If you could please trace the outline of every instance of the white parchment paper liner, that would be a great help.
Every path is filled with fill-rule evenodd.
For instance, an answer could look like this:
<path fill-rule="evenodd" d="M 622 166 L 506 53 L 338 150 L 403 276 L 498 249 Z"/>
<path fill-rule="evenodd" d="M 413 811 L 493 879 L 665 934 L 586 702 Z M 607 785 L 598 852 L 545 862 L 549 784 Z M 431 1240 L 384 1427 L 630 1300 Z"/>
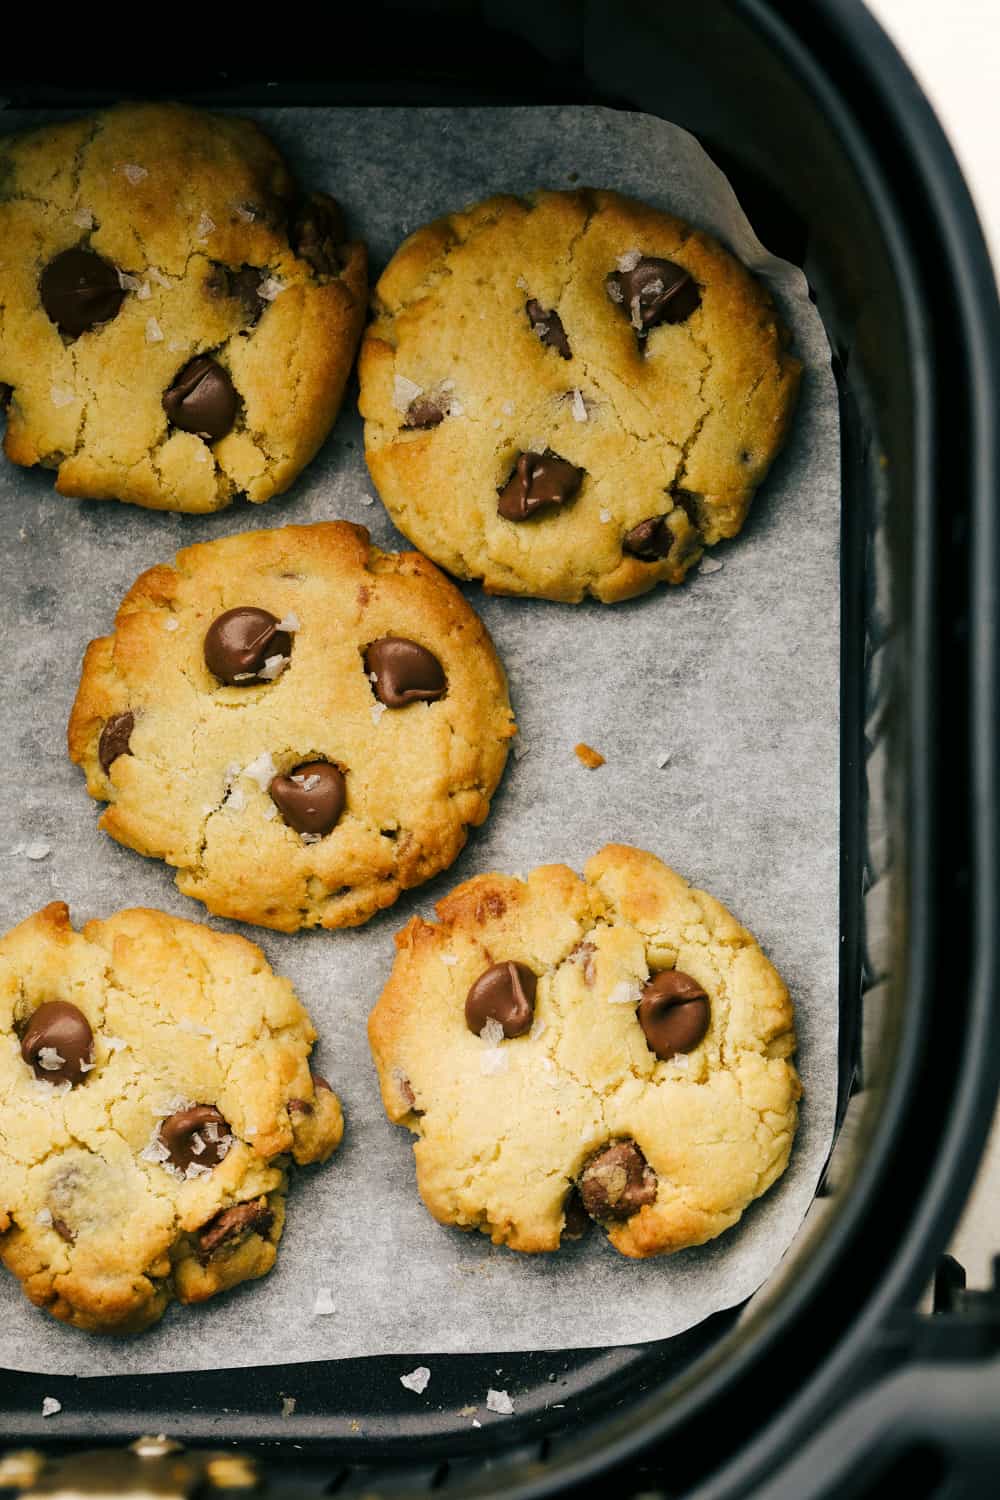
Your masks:
<path fill-rule="evenodd" d="M 794 433 L 736 542 L 712 551 L 724 567 L 625 606 L 574 606 L 470 596 L 485 618 L 507 667 L 526 754 L 511 763 L 489 819 L 452 870 L 357 931 L 287 936 L 244 928 L 294 983 L 323 1037 L 315 1060 L 343 1097 L 348 1125 L 344 1147 L 327 1167 L 298 1174 L 276 1269 L 265 1279 L 197 1309 L 173 1308 L 160 1327 L 133 1339 L 96 1338 L 62 1327 L 31 1308 L 12 1277 L 0 1276 L 0 1364 L 32 1371 L 89 1375 L 251 1365 L 358 1355 L 584 1347 L 666 1338 L 747 1297 L 773 1270 L 802 1222 L 831 1141 L 837 1080 L 839 481 L 838 415 L 827 342 L 801 273 L 762 250 L 725 179 L 690 135 L 651 117 L 579 108 L 259 111 L 306 186 L 335 192 L 371 249 L 376 275 L 405 233 L 432 217 L 493 192 L 587 183 L 635 194 L 713 231 L 772 288 L 807 369 Z M 365 1039 L 365 1018 L 392 964 L 392 933 L 459 880 L 492 868 L 515 872 L 558 859 L 576 868 L 608 839 L 644 845 L 726 903 L 762 942 L 795 996 L 805 1096 L 800 1133 L 787 1175 L 734 1229 L 707 1247 L 640 1264 L 618 1257 L 598 1232 L 558 1255 L 529 1259 L 435 1224 L 417 1199 L 408 1133 L 385 1122 Z M 64 733 L 85 642 L 110 628 L 118 601 L 139 572 L 197 539 L 340 516 L 365 523 L 381 546 L 401 546 L 364 468 L 360 426 L 351 398 L 328 444 L 288 495 L 256 510 L 240 504 L 214 517 L 184 517 L 59 498 L 48 474 L 0 466 L 6 564 L 0 606 L 6 662 L 0 681 L 7 793 L 0 803 L 0 931 L 57 897 L 68 900 L 76 924 L 128 904 L 147 904 L 200 920 L 204 909 L 176 894 L 169 868 L 124 850 L 94 830 L 96 810 L 65 754 Z M 572 755 L 579 739 L 600 749 L 608 764 L 589 772 Z M 334 1313 L 315 1316 L 317 1288 L 331 1288 Z M 19 850 L 40 840 L 52 849 L 35 862 Z M 36 119 L 7 114 L 0 123 L 13 129 Z"/>

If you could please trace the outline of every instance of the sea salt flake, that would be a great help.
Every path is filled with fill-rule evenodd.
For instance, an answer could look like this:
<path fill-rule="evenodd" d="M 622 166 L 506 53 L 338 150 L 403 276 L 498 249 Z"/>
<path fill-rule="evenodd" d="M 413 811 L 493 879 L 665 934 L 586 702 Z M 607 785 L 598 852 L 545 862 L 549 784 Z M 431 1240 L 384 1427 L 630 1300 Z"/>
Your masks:
<path fill-rule="evenodd" d="M 642 257 L 641 251 L 637 249 L 632 249 L 617 258 L 617 269 L 625 274 L 635 269 Z"/>
<path fill-rule="evenodd" d="M 657 769 L 663 769 L 671 762 L 671 755 L 669 752 L 665 752 L 657 757 L 656 762 Z"/>
<path fill-rule="evenodd" d="M 588 413 L 586 404 L 581 389 L 574 389 L 572 393 L 572 411 L 574 419 L 579 423 L 586 423 L 588 419 Z"/>
<path fill-rule="evenodd" d="M 234 787 L 230 789 L 223 805 L 227 811 L 236 812 L 240 812 L 244 810 L 246 806 L 246 796 L 240 787 Z"/>
<path fill-rule="evenodd" d="M 50 389 L 50 398 L 53 405 L 59 409 L 73 403 L 77 398 L 75 391 L 67 387 L 53 384 Z"/>
<path fill-rule="evenodd" d="M 55 1047 L 42 1047 L 37 1054 L 38 1063 L 45 1071 L 56 1071 L 64 1064 L 66 1060 Z"/>
<path fill-rule="evenodd" d="M 206 1140 L 212 1143 L 218 1142 L 220 1138 L 220 1128 L 217 1122 L 209 1120 L 203 1128 L 203 1133 Z"/>
<path fill-rule="evenodd" d="M 192 1035 L 207 1037 L 213 1037 L 214 1033 L 209 1029 L 192 1021 L 187 1018 L 180 1018 L 177 1023 L 178 1029 Z"/>
<path fill-rule="evenodd" d="M 159 1104 L 152 1107 L 152 1112 L 155 1118 L 165 1118 L 179 1111 L 192 1107 L 194 1101 L 178 1094 L 162 1099 Z"/>
<path fill-rule="evenodd" d="M 374 504 L 374 497 L 367 494 L 365 494 L 360 497 L 360 502 L 362 505 L 369 506 Z"/>
<path fill-rule="evenodd" d="M 299 619 L 293 610 L 291 611 L 277 623 L 276 630 L 288 633 L 293 633 L 301 629 L 301 625 Z"/>
<path fill-rule="evenodd" d="M 444 953 L 440 955 L 442 963 L 450 967 L 458 964 L 459 960 L 457 956 L 452 954 Z"/>
<path fill-rule="evenodd" d="M 610 281 L 606 283 L 606 289 L 609 296 L 613 301 L 620 304 L 624 299 L 621 287 L 615 282 Z"/>
<path fill-rule="evenodd" d="M 631 324 L 636 331 L 641 331 L 643 326 L 640 295 L 636 294 L 630 301 L 630 318 Z"/>
<path fill-rule="evenodd" d="M 72 222 L 77 226 L 84 229 L 92 229 L 94 226 L 94 217 L 91 211 L 85 208 L 80 208 L 73 213 L 72 218 Z"/>
<path fill-rule="evenodd" d="M 508 1055 L 498 1047 L 487 1047 L 480 1053 L 480 1072 L 486 1076 L 494 1076 L 507 1071 L 509 1063 Z"/>
<path fill-rule="evenodd" d="M 608 994 L 607 999 L 609 1004 L 637 1005 L 641 995 L 641 986 L 637 983 L 626 979 L 618 982 Z"/>
<path fill-rule="evenodd" d="M 377 727 L 381 718 L 387 709 L 387 705 L 381 702 L 372 706 L 370 710 L 372 722 Z"/>
<path fill-rule="evenodd" d="M 423 388 L 419 385 L 406 377 L 396 374 L 394 378 L 392 405 L 401 412 L 407 411 L 412 401 L 422 394 Z"/>
<path fill-rule="evenodd" d="M 290 658 L 276 653 L 276 655 L 266 658 L 264 666 L 256 674 L 262 681 L 273 681 L 290 665 Z"/>
<path fill-rule="evenodd" d="M 327 1287 L 320 1287 L 317 1291 L 313 1310 L 314 1315 L 321 1316 L 333 1314 L 335 1310 L 331 1289 Z"/>
<path fill-rule="evenodd" d="M 51 1226 L 53 1221 L 53 1216 L 51 1212 L 48 1208 L 44 1207 L 37 1211 L 35 1217 L 35 1221 L 39 1224 L 45 1226 Z"/>
<path fill-rule="evenodd" d="M 41 1414 L 45 1418 L 58 1414 L 62 1409 L 62 1403 L 56 1398 L 49 1396 L 45 1396 L 42 1403 Z"/>
<path fill-rule="evenodd" d="M 192 1161 L 186 1168 L 183 1175 L 187 1180 L 210 1175 L 211 1168 Z"/>
<path fill-rule="evenodd" d="M 505 400 L 502 404 L 502 410 L 504 414 L 510 416 L 514 414 L 515 410 L 515 405 L 513 401 L 509 400 Z"/>
<path fill-rule="evenodd" d="M 606 524 L 610 522 L 612 518 L 612 513 L 607 508 L 601 508 L 599 512 L 599 518 L 602 524 Z"/>
<path fill-rule="evenodd" d="M 24 854 L 30 860 L 37 862 L 43 860 L 51 854 L 51 846 L 45 841 L 38 840 L 31 842 L 24 847 Z"/>
<path fill-rule="evenodd" d="M 504 1031 L 501 1022 L 493 1017 L 488 1017 L 479 1035 L 488 1047 L 497 1047 L 504 1039 Z"/>
<path fill-rule="evenodd" d="M 120 287 L 124 290 L 128 290 L 138 292 L 143 284 L 141 278 L 135 275 L 126 272 L 119 269 L 117 274 Z"/>
<path fill-rule="evenodd" d="M 88 1062 L 81 1059 L 79 1066 L 82 1073 L 86 1073 L 93 1070 L 96 1064 L 93 1060 Z"/>
<path fill-rule="evenodd" d="M 290 779 L 298 785 L 306 792 L 310 791 L 320 784 L 321 777 L 317 774 L 311 774 L 307 776 L 299 775 L 293 775 Z"/>
<path fill-rule="evenodd" d="M 163 287 L 169 287 L 170 283 L 169 278 L 158 268 L 154 266 L 148 266 L 146 273 L 150 280 Z"/>
<path fill-rule="evenodd" d="M 169 1151 L 156 1134 L 140 1154 L 142 1159 L 152 1164 L 163 1165 L 169 1161 Z"/>
<path fill-rule="evenodd" d="M 400 1383 L 406 1388 L 418 1394 L 423 1393 L 430 1380 L 430 1371 L 428 1367 L 420 1366 L 400 1378 Z"/>
<path fill-rule="evenodd" d="M 107 1035 L 104 1037 L 105 1045 L 112 1054 L 120 1050 L 127 1048 L 128 1042 L 121 1038 L 114 1036 Z"/>
<path fill-rule="evenodd" d="M 664 290 L 664 284 L 661 278 L 656 278 L 645 286 L 646 292 L 652 297 L 658 296 Z"/>
<path fill-rule="evenodd" d="M 472 1424 L 473 1428 L 481 1428 L 482 1426 L 481 1422 L 477 1419 L 474 1418 Z"/>
<path fill-rule="evenodd" d="M 276 818 L 278 814 L 277 806 L 272 802 L 268 802 L 263 809 L 263 816 L 266 820 L 270 821 Z"/>
<path fill-rule="evenodd" d="M 179 628 L 179 622 L 174 616 L 168 616 L 165 622 L 165 629 L 169 632 L 176 632 Z"/>
<path fill-rule="evenodd" d="M 513 1402 L 506 1390 L 496 1390 L 489 1388 L 486 1401 L 487 1409 L 497 1414 L 510 1415 L 514 1412 Z"/>
<path fill-rule="evenodd" d="M 199 1156 L 205 1152 L 206 1148 L 206 1143 L 197 1130 L 191 1134 L 190 1141 L 191 1149 L 194 1155 Z"/>
<path fill-rule="evenodd" d="M 681 1071 L 687 1071 L 690 1067 L 690 1058 L 685 1054 L 675 1054 L 671 1061 L 673 1066 Z"/>
<path fill-rule="evenodd" d="M 314 844 L 321 841 L 322 835 L 315 833 L 304 832 L 300 836 L 302 844 Z"/>
<path fill-rule="evenodd" d="M 521 290 L 528 290 L 528 284 L 523 275 L 519 275 L 516 279 L 516 286 Z"/>
<path fill-rule="evenodd" d="M 143 301 L 148 300 L 151 296 L 151 291 L 148 282 L 143 281 L 140 286 L 137 292 L 137 300 Z"/>
<path fill-rule="evenodd" d="M 216 227 L 215 223 L 207 213 L 202 212 L 200 216 L 196 229 L 196 238 L 199 240 L 204 240 L 214 231 Z"/>
<path fill-rule="evenodd" d="M 704 556 L 701 561 L 699 567 L 699 573 L 703 575 L 715 573 L 723 569 L 724 563 L 718 559 Z"/>
<path fill-rule="evenodd" d="M 270 753 L 263 750 L 259 755 L 244 768 L 242 774 L 255 782 L 262 790 L 266 790 L 277 773 L 277 768 Z"/>
<path fill-rule="evenodd" d="M 448 416 L 460 417 L 464 414 L 465 408 L 461 402 L 453 399 L 448 405 Z"/>
<path fill-rule="evenodd" d="M 139 164 L 122 164 L 121 171 L 132 185 L 136 185 L 143 180 L 149 175 L 148 170 Z"/>
<path fill-rule="evenodd" d="M 160 326 L 155 317 L 151 317 L 147 319 L 145 332 L 146 342 L 153 343 L 163 341 L 164 335 Z"/>
<path fill-rule="evenodd" d="M 278 278 L 272 276 L 267 278 L 260 283 L 257 289 L 257 296 L 267 302 L 273 302 L 286 288 L 286 284 Z"/>
<path fill-rule="evenodd" d="M 255 211 L 251 206 L 244 204 L 237 204 L 235 210 L 237 215 L 240 220 L 245 223 L 249 223 L 254 222 L 257 216 Z"/>

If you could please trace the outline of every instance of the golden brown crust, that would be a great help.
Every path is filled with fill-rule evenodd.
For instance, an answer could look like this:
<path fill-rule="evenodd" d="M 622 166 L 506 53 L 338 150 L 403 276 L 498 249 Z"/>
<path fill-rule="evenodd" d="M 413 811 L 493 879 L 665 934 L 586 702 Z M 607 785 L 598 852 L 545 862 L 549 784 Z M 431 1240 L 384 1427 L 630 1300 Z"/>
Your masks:
<path fill-rule="evenodd" d="M 487 591 L 536 595 L 575 602 L 588 593 L 608 603 L 626 599 L 665 581 L 679 584 L 706 546 L 735 535 L 788 429 L 801 373 L 766 290 L 710 236 L 652 208 L 610 192 L 540 192 L 527 201 L 500 196 L 417 230 L 397 251 L 375 289 L 376 318 L 365 334 L 359 363 L 367 458 L 376 485 L 395 522 L 418 547 L 457 576 L 482 578 Z M 635 249 L 670 260 L 690 271 L 701 289 L 701 305 L 686 321 L 653 329 L 641 347 L 627 316 L 606 296 L 605 279 L 620 257 Z M 520 452 L 548 448 L 587 471 L 581 490 L 571 503 L 516 524 L 498 516 L 496 499 Z M 448 380 L 458 409 L 432 429 L 405 430 L 398 379 L 431 392 Z M 623 552 L 623 535 L 641 521 L 666 514 L 675 541 L 664 559 L 645 561 Z M 570 360 L 542 344 L 524 312 L 528 297 L 559 313 L 571 350 Z M 587 420 L 571 396 L 580 391 Z"/>
<path fill-rule="evenodd" d="M 0 1256 L 36 1305 L 79 1328 L 120 1333 L 139 1331 L 158 1320 L 172 1299 L 197 1302 L 271 1268 L 281 1232 L 288 1156 L 302 1163 L 325 1160 L 338 1146 L 343 1128 L 339 1102 L 332 1092 L 314 1086 L 308 1063 L 315 1032 L 288 981 L 272 973 L 260 949 L 243 939 L 147 909 L 126 910 L 74 932 L 66 905 L 57 901 L 0 938 L 0 1096 L 5 1124 L 0 1169 Z M 85 1013 L 94 1034 L 94 1068 L 69 1091 L 37 1080 L 19 1053 L 18 1032 L 40 1003 L 67 998 Z M 215 1104 L 230 1127 L 235 1142 L 214 1170 L 186 1179 L 176 1177 L 149 1154 L 159 1119 L 182 1104 Z M 254 1201 L 265 1204 L 271 1220 L 208 1254 L 200 1253 L 199 1231 L 229 1206 Z M 290 1106 L 294 1099 L 309 1105 L 311 1114 Z"/>
<path fill-rule="evenodd" d="M 14 387 L 4 446 L 12 462 L 57 468 L 56 488 L 65 495 L 93 499 L 116 498 L 150 508 L 201 512 L 221 509 L 240 493 L 259 503 L 286 489 L 319 448 L 337 414 L 363 322 L 367 292 L 366 252 L 360 243 L 345 244 L 339 275 L 320 275 L 290 248 L 287 224 L 295 189 L 280 155 L 254 124 L 173 105 L 139 104 L 18 137 L 0 146 L 0 175 L 10 186 L 0 205 L 0 239 L 6 247 L 0 272 L 0 381 Z M 38 298 L 38 276 L 55 255 L 74 247 L 90 248 L 142 285 L 129 291 L 115 319 L 66 343 Z M 161 394 L 192 356 L 209 352 L 230 374 L 242 402 L 234 431 L 213 444 L 167 425 Z M 220 266 L 235 270 L 254 266 L 280 290 L 253 325 L 240 301 L 213 290 Z"/>
<path fill-rule="evenodd" d="M 464 845 L 469 827 L 483 822 L 504 766 L 514 726 L 503 672 L 485 627 L 454 586 L 418 553 L 389 554 L 371 546 L 364 528 L 335 522 L 248 533 L 184 549 L 173 566 L 155 566 L 137 580 L 118 610 L 115 633 L 90 644 L 68 731 L 69 756 L 85 769 L 90 796 L 109 802 L 99 825 L 118 841 L 178 867 L 177 886 L 216 913 L 283 930 L 358 924 L 452 862 Z M 299 618 L 289 669 L 274 683 L 246 688 L 221 686 L 203 663 L 204 632 L 219 613 L 245 603 Z M 318 843 L 304 843 L 276 814 L 262 778 L 232 777 L 267 754 L 281 772 L 314 758 L 341 766 L 347 777 L 347 807 L 335 829 Z M 363 669 L 362 652 L 373 641 L 390 633 L 416 640 L 436 654 L 448 678 L 445 698 L 381 713 Z M 135 715 L 130 754 L 119 756 L 106 774 L 97 758 L 101 730 L 110 717 L 128 711 Z"/>
<path fill-rule="evenodd" d="M 700 1244 L 724 1231 L 780 1176 L 787 1163 L 796 1127 L 800 1085 L 791 1057 L 795 1047 L 792 1007 L 785 986 L 750 934 L 721 905 L 644 851 L 611 844 L 588 862 L 582 879 L 564 866 L 543 866 L 524 878 L 482 875 L 458 887 L 437 905 L 437 924 L 414 917 L 398 936 L 395 967 L 369 1019 L 369 1038 L 388 1117 L 414 1131 L 418 1190 L 438 1221 L 480 1231 L 518 1251 L 549 1251 L 559 1246 L 567 1196 L 588 1160 L 611 1141 L 633 1140 L 657 1176 L 657 1197 L 627 1220 L 607 1225 L 610 1241 L 623 1255 L 640 1258 Z M 634 1014 L 638 993 L 650 972 L 676 967 L 696 980 L 710 999 L 711 1021 L 705 1038 L 679 1061 L 657 1061 Z M 526 964 L 539 976 L 533 1030 L 491 1049 L 466 1026 L 464 1004 L 469 987 L 490 964 L 510 959 Z"/>

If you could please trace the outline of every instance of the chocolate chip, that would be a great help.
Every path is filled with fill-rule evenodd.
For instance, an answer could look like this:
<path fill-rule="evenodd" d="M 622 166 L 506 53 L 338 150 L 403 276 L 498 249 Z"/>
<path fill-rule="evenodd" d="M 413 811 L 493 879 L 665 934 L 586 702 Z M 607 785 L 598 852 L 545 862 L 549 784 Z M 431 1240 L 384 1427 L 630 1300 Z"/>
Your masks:
<path fill-rule="evenodd" d="M 403 426 L 405 430 L 428 429 L 440 424 L 446 414 L 443 404 L 431 396 L 422 394 L 415 397 L 407 407 Z"/>
<path fill-rule="evenodd" d="M 338 202 L 331 196 L 321 193 L 312 193 L 305 198 L 299 207 L 291 227 L 290 242 L 297 256 L 305 260 L 317 275 L 336 276 L 343 265 L 342 247 L 347 235 L 343 212 Z"/>
<path fill-rule="evenodd" d="M 270 659 L 290 657 L 292 646 L 290 633 L 278 630 L 279 621 L 273 614 L 261 608 L 247 606 L 230 609 L 215 619 L 206 634 L 203 647 L 204 659 L 209 671 L 226 684 L 244 686 L 263 680 L 260 675 Z"/>
<path fill-rule="evenodd" d="M 537 980 L 535 973 L 523 963 L 506 961 L 490 966 L 469 989 L 465 1004 L 465 1015 L 468 1028 L 479 1036 L 490 1019 L 500 1023 L 506 1039 L 521 1035 L 530 1029 L 533 1019 Z"/>
<path fill-rule="evenodd" d="M 290 1115 L 302 1115 L 311 1116 L 314 1112 L 314 1107 L 312 1103 L 298 1098 L 290 1098 L 287 1102 L 287 1110 Z"/>
<path fill-rule="evenodd" d="M 659 972 L 645 985 L 638 1006 L 637 1015 L 648 1045 L 658 1058 L 666 1061 L 677 1054 L 690 1052 L 700 1043 L 708 1029 L 710 1017 L 709 1002 L 704 990 L 692 977 L 676 969 Z"/>
<path fill-rule="evenodd" d="M 109 771 L 111 764 L 121 755 L 130 753 L 130 739 L 134 726 L 134 715 L 130 710 L 111 717 L 106 721 L 101 733 L 98 745 L 98 756 L 100 764 L 106 775 Z"/>
<path fill-rule="evenodd" d="M 265 304 L 258 294 L 263 278 L 261 269 L 246 264 L 235 271 L 223 265 L 214 265 L 206 281 L 206 289 L 214 296 L 239 301 L 248 320 L 253 324 L 259 319 Z"/>
<path fill-rule="evenodd" d="M 657 1179 L 639 1148 L 633 1141 L 620 1141 L 600 1150 L 586 1165 L 580 1177 L 579 1188 L 583 1207 L 592 1218 L 599 1220 L 624 1220 L 655 1200 L 657 1192 Z"/>
<path fill-rule="evenodd" d="M 649 518 L 639 523 L 625 534 L 622 544 L 624 551 L 643 560 L 654 561 L 667 556 L 674 541 L 674 536 L 667 523 L 665 515 Z"/>
<path fill-rule="evenodd" d="M 64 335 L 76 337 L 114 318 L 120 309 L 125 294 L 114 267 L 94 252 L 77 248 L 62 252 L 47 265 L 40 278 L 39 289 L 42 304 L 49 317 Z"/>
<path fill-rule="evenodd" d="M 376 641 L 367 648 L 364 655 L 364 670 L 373 680 L 373 690 L 377 699 L 391 708 L 398 708 L 417 701 L 435 701 L 443 697 L 447 689 L 447 681 L 441 663 L 431 651 L 409 639 L 388 636 Z"/>
<path fill-rule="evenodd" d="M 556 349 L 563 359 L 571 359 L 571 351 L 567 336 L 558 313 L 553 310 L 545 310 L 537 299 L 530 299 L 526 304 L 526 311 L 532 327 L 543 345 Z"/>
<path fill-rule="evenodd" d="M 256 1201 L 238 1204 L 223 1210 L 202 1226 L 198 1233 L 199 1258 L 203 1261 L 224 1244 L 229 1243 L 248 1233 L 253 1232 L 263 1235 L 272 1227 L 274 1216 L 265 1198 Z"/>
<path fill-rule="evenodd" d="M 237 396 L 229 375 L 216 361 L 202 354 L 187 363 L 180 371 L 162 398 L 162 406 L 172 424 L 181 430 L 198 435 L 208 440 L 219 440 L 233 428 L 238 404 Z"/>
<path fill-rule="evenodd" d="M 572 499 L 579 489 L 585 474 L 583 470 L 547 450 L 544 455 L 529 451 L 519 455 L 513 472 L 501 491 L 498 506 L 499 514 L 506 519 L 516 522 L 523 521 L 544 506 L 562 504 Z"/>
<path fill-rule="evenodd" d="M 585 1208 L 578 1189 L 575 1185 L 570 1191 L 564 1205 L 564 1225 L 561 1238 L 573 1240 L 581 1239 L 589 1228 L 591 1220 Z"/>
<path fill-rule="evenodd" d="M 175 1112 L 161 1122 L 158 1133 L 159 1140 L 168 1151 L 170 1164 L 183 1173 L 193 1164 L 210 1169 L 219 1164 L 225 1157 L 231 1144 L 230 1126 L 219 1110 L 213 1106 L 199 1104 Z"/>
<path fill-rule="evenodd" d="M 269 785 L 270 796 L 282 814 L 287 825 L 300 834 L 319 836 L 329 833 L 341 817 L 346 801 L 346 779 L 338 768 L 326 762 L 316 761 L 300 765 L 287 775 L 276 775 Z"/>
<path fill-rule="evenodd" d="M 75 1243 L 75 1235 L 68 1225 L 65 1220 L 60 1217 L 53 1216 L 51 1223 L 53 1229 L 62 1239 L 68 1243 Z"/>
<path fill-rule="evenodd" d="M 618 270 L 607 276 L 605 284 L 613 301 L 620 305 L 640 336 L 662 323 L 678 323 L 687 319 L 701 303 L 700 290 L 688 271 L 665 259 L 643 256 L 629 271 Z"/>
<path fill-rule="evenodd" d="M 32 1066 L 37 1078 L 53 1084 L 68 1082 L 75 1085 L 81 1082 L 93 1061 L 93 1033 L 88 1020 L 74 1004 L 62 1001 L 49 1001 L 37 1008 L 31 1016 L 21 1038 L 20 1050 L 23 1060 Z"/>

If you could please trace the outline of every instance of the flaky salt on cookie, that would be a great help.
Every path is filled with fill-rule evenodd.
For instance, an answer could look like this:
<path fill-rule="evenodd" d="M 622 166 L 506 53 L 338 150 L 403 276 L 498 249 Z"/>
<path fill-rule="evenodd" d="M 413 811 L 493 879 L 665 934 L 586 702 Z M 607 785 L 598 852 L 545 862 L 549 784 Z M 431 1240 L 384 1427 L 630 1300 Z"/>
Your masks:
<path fill-rule="evenodd" d="M 790 427 L 801 371 L 767 290 L 711 236 L 651 207 L 611 192 L 539 192 L 527 199 L 500 196 L 422 227 L 403 243 L 378 281 L 359 364 L 367 462 L 391 518 L 411 541 L 455 576 L 482 579 L 487 590 L 576 602 L 589 594 L 607 603 L 630 598 L 663 581 L 679 584 L 709 546 L 736 535 Z"/>
<path fill-rule="evenodd" d="M 256 945 L 156 911 L 135 908 L 73 930 L 65 904 L 53 903 L 0 938 L 0 1093 L 4 1123 L 0 1161 L 0 1256 L 34 1304 L 80 1329 L 117 1333 L 136 1332 L 159 1320 L 172 1300 L 193 1304 L 268 1271 L 275 1261 L 285 1213 L 288 1167 L 324 1161 L 340 1143 L 343 1125 L 339 1101 L 326 1081 L 310 1073 L 309 1059 L 316 1034 L 289 981 L 274 974 Z"/>
<path fill-rule="evenodd" d="M 332 522 L 241 534 L 190 548 L 139 578 L 118 610 L 114 633 L 89 645 L 69 726 L 69 755 L 86 771 L 88 792 L 109 804 L 98 825 L 118 841 L 177 867 L 177 887 L 215 913 L 282 930 L 359 924 L 450 864 L 464 846 L 469 828 L 485 820 L 515 731 L 504 673 L 484 625 L 454 586 L 422 555 L 382 553 L 361 526 Z"/>
<path fill-rule="evenodd" d="M 5 453 L 16 464 L 54 468 L 60 493 L 86 499 L 114 498 L 157 509 L 199 512 L 219 510 L 239 495 L 260 503 L 285 490 L 314 455 L 337 415 L 364 319 L 367 290 L 366 249 L 350 239 L 338 203 L 326 193 L 299 193 L 278 151 L 253 123 L 170 104 L 133 104 L 0 141 L 0 308 L 0 406 L 8 405 Z"/>
<path fill-rule="evenodd" d="M 542 866 L 523 879 L 495 874 L 470 879 L 438 903 L 436 924 L 414 917 L 398 936 L 395 968 L 369 1019 L 369 1037 L 388 1117 L 414 1131 L 417 1187 L 430 1213 L 442 1223 L 480 1231 L 516 1251 L 551 1251 L 595 1220 L 621 1254 L 643 1258 L 701 1244 L 725 1231 L 783 1173 L 790 1157 L 801 1089 L 792 1058 L 795 1048 L 792 1006 L 782 980 L 750 934 L 711 896 L 694 888 L 649 852 L 611 844 L 588 862 L 582 879 L 563 865 Z"/>

